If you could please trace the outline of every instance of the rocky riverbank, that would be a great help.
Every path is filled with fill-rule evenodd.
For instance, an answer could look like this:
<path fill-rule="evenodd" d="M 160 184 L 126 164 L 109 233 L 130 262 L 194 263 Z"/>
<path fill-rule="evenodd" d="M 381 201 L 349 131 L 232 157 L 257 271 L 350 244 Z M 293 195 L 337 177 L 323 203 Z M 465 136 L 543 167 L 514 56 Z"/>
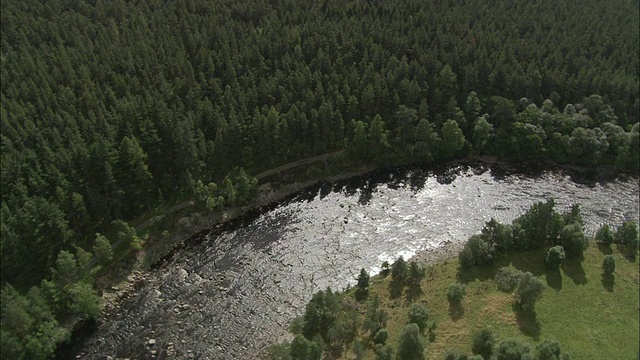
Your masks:
<path fill-rule="evenodd" d="M 310 188 L 295 195 L 263 189 L 262 201 L 272 205 L 205 231 L 182 242 L 159 261 L 154 262 L 153 271 L 133 273 L 127 283 L 113 286 L 116 300 L 99 322 L 96 331 L 73 351 L 74 356 L 90 359 L 112 357 L 180 359 L 184 358 L 221 359 L 254 359 L 268 345 L 286 338 L 289 321 L 302 313 L 305 305 L 313 293 L 328 286 L 338 290 L 353 284 L 361 267 L 375 273 L 383 261 L 392 261 L 399 255 L 430 263 L 442 261 L 456 255 L 464 241 L 492 217 L 506 223 L 536 201 L 554 196 L 561 208 L 580 201 L 589 223 L 598 224 L 604 221 L 614 224 L 638 217 L 637 182 L 614 182 L 592 187 L 572 182 L 564 174 L 546 173 L 532 177 L 513 175 L 481 168 L 457 167 L 433 174 L 431 170 L 414 169 L 374 173 L 366 176 Z M 207 223 L 200 220 L 184 220 L 193 231 Z M 273 206 L 273 199 L 284 201 Z M 241 213 L 227 215 L 227 220 Z"/>

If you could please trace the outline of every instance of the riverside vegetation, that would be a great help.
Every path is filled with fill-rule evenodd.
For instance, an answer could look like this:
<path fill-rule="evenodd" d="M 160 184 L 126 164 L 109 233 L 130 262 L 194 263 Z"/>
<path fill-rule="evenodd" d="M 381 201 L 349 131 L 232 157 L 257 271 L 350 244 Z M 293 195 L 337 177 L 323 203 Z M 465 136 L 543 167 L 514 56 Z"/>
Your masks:
<path fill-rule="evenodd" d="M 515 161 L 542 161 L 637 173 L 639 161 L 638 88 L 638 3 L 620 0 L 611 5 L 599 1 L 491 2 L 484 0 L 427 2 L 409 1 L 237 2 L 191 0 L 167 3 L 160 1 L 31 1 L 6 0 L 0 6 L 2 79 L 0 103 L 2 164 L 1 207 L 2 356 L 9 358 L 49 358 L 58 343 L 69 339 L 70 327 L 79 319 L 100 316 L 100 291 L 95 279 L 131 261 L 150 239 L 166 235 L 171 205 L 193 198 L 199 210 L 220 212 L 243 205 L 255 195 L 256 174 L 283 164 L 334 152 L 324 167 L 343 172 L 364 163 L 376 166 L 445 160 L 477 155 L 492 155 Z M 326 173 L 314 166 L 305 175 L 318 179 Z"/>
<path fill-rule="evenodd" d="M 385 262 L 379 275 L 372 277 L 362 268 L 354 288 L 339 293 L 328 289 L 316 293 L 306 307 L 304 314 L 290 325 L 294 338 L 292 342 L 272 346 L 264 356 L 268 359 L 343 359 L 485 359 L 512 360 L 633 358 L 638 355 L 638 336 L 638 228 L 636 222 L 624 222 L 614 232 L 604 223 L 592 240 L 583 234 L 579 205 L 562 214 L 557 212 L 553 200 L 543 203 L 537 203 L 510 224 L 501 224 L 494 220 L 486 222 L 480 234 L 471 237 L 457 257 L 428 267 L 400 258 L 391 264 Z M 597 246 L 589 246 L 595 240 Z"/>

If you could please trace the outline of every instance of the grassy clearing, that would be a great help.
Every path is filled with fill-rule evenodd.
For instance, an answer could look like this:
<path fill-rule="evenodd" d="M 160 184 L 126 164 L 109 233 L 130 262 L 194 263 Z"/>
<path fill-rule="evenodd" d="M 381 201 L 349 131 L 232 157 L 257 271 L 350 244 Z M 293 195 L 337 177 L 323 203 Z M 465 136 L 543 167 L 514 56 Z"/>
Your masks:
<path fill-rule="evenodd" d="M 448 351 L 454 349 L 470 354 L 473 333 L 487 327 L 491 328 L 499 341 L 515 336 L 533 345 L 545 339 L 559 340 L 563 350 L 574 359 L 634 359 L 638 357 L 639 339 L 639 276 L 638 262 L 631 262 L 615 249 L 600 249 L 593 244 L 587 251 L 583 262 L 567 261 L 557 275 L 545 273 L 543 263 L 544 253 L 540 251 L 504 256 L 493 266 L 485 268 L 474 268 L 465 274 L 458 274 L 458 260 L 454 259 L 428 268 L 426 277 L 422 282 L 422 294 L 414 301 L 426 304 L 437 324 L 435 335 L 426 347 L 426 359 L 443 359 Z M 499 291 L 493 281 L 493 276 L 499 267 L 512 265 L 523 271 L 529 271 L 546 281 L 547 285 L 542 298 L 536 305 L 535 317 L 517 315 L 512 306 L 513 295 Z M 370 296 L 376 292 L 381 298 L 381 306 L 390 314 L 387 328 L 390 334 L 389 343 L 396 347 L 401 328 L 406 323 L 408 309 L 411 304 L 404 295 L 396 299 L 389 299 L 389 279 L 378 276 L 371 279 Z M 447 287 L 458 280 L 468 285 L 467 294 L 462 303 L 462 312 L 450 307 L 446 295 Z M 616 257 L 615 281 L 612 287 L 603 283 L 601 266 L 604 255 L 612 252 Z M 375 359 L 374 353 L 370 348 L 365 355 L 365 359 Z M 345 351 L 343 359 L 355 358 L 354 354 Z"/>

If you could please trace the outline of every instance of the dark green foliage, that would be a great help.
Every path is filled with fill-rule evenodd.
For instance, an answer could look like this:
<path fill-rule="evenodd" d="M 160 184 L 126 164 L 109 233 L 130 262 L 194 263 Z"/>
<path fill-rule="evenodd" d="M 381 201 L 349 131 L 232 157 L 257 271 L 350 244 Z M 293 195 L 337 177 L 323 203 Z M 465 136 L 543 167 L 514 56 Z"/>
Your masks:
<path fill-rule="evenodd" d="M 290 344 L 275 344 L 277 345 L 272 345 L 267 348 L 266 353 L 266 360 L 292 360 L 290 348 Z"/>
<path fill-rule="evenodd" d="M 422 333 L 429 325 L 429 320 L 430 316 L 429 312 L 427 308 L 420 304 L 413 304 L 410 308 L 408 314 L 408 323 L 412 323 L 416 324 L 419 328 Z"/>
<path fill-rule="evenodd" d="M 563 214 L 562 216 L 564 224 L 568 224 L 577 223 L 581 225 L 579 226 L 584 226 L 585 222 L 582 217 L 581 213 L 581 209 L 579 204 L 574 204 L 569 211 Z"/>
<path fill-rule="evenodd" d="M 440 146 L 440 150 L 441 156 L 445 159 L 449 159 L 458 156 L 463 147 L 465 142 L 465 137 L 457 122 L 453 120 L 448 120 L 443 124 L 441 132 L 442 144 L 444 144 Z"/>
<path fill-rule="evenodd" d="M 603 260 L 602 265 L 602 269 L 605 275 L 612 275 L 615 271 L 616 264 L 615 263 L 615 256 L 611 255 L 606 255 Z"/>
<path fill-rule="evenodd" d="M 70 301 L 68 308 L 75 313 L 80 314 L 84 314 L 90 318 L 97 318 L 101 312 L 101 299 L 89 283 L 79 282 L 70 286 L 68 290 Z"/>
<path fill-rule="evenodd" d="M 466 294 L 466 285 L 457 283 L 454 283 L 449 286 L 447 290 L 447 298 L 450 304 L 454 306 L 458 306 L 461 302 Z"/>
<path fill-rule="evenodd" d="M 392 360 L 393 358 L 393 352 L 394 354 L 393 348 L 389 345 L 386 345 L 382 346 L 376 346 L 375 350 L 376 360 Z"/>
<path fill-rule="evenodd" d="M 517 224 L 523 233 L 519 235 L 518 241 L 513 241 L 519 250 L 524 250 L 541 247 L 548 241 L 552 243 L 556 242 L 563 225 L 562 216 L 555 211 L 555 202 L 552 198 L 544 202 L 539 202 L 534 204 L 522 215 L 513 221 L 514 229 Z"/>
<path fill-rule="evenodd" d="M 2 333 L 0 338 L 2 359 L 46 359 L 52 356 L 57 344 L 68 339 L 70 335 L 69 330 L 60 326 L 47 302 L 45 295 L 38 287 L 32 288 L 26 296 L 21 295 L 11 285 L 6 285 L 1 292 L 1 317 Z"/>
<path fill-rule="evenodd" d="M 473 235 L 468 241 L 459 255 L 460 264 L 463 269 L 471 266 L 478 265 L 482 266 L 491 264 L 495 260 L 496 254 L 495 247 L 483 237 L 479 235 Z"/>
<path fill-rule="evenodd" d="M 562 246 L 554 246 L 548 250 L 545 260 L 545 264 L 548 269 L 552 271 L 558 271 L 560 266 L 562 262 L 565 258 L 565 254 L 564 250 Z"/>
<path fill-rule="evenodd" d="M 355 294 L 357 300 L 360 301 L 366 298 L 368 294 L 369 281 L 370 277 L 366 270 L 363 267 L 360 272 L 359 276 L 357 279 L 357 288 Z"/>
<path fill-rule="evenodd" d="M 353 341 L 352 350 L 356 357 L 356 360 L 360 360 L 363 359 L 365 351 L 365 345 L 362 341 L 358 340 Z"/>
<path fill-rule="evenodd" d="M 304 336 L 300 335 L 296 335 L 290 346 L 290 351 L 291 359 L 296 360 L 317 360 L 321 359 L 322 351 L 319 345 L 313 341 L 307 340 Z"/>
<path fill-rule="evenodd" d="M 390 269 L 390 265 L 388 261 L 384 261 L 381 265 L 381 275 L 386 277 L 389 273 Z"/>
<path fill-rule="evenodd" d="M 235 167 L 227 176 L 224 180 L 226 201 L 229 204 L 234 206 L 241 205 L 245 205 L 250 201 L 257 191 L 257 180 L 253 177 L 248 175 L 242 167 Z"/>
<path fill-rule="evenodd" d="M 335 352 L 342 352 L 344 348 L 354 341 L 356 337 L 360 319 L 360 315 L 357 309 L 357 306 L 351 298 L 344 298 L 339 304 L 335 320 L 328 330 L 326 336 L 322 337 L 324 341 L 331 350 Z"/>
<path fill-rule="evenodd" d="M 568 356 L 566 354 L 562 354 L 560 345 L 557 341 L 551 340 L 544 340 L 544 341 L 535 346 L 535 360 L 557 360 L 566 359 L 568 360 Z"/>
<path fill-rule="evenodd" d="M 523 272 L 512 267 L 501 267 L 496 273 L 494 280 L 497 286 L 501 291 L 508 292 L 512 292 L 517 286 L 520 280 L 524 273 Z"/>
<path fill-rule="evenodd" d="M 564 227 L 560 235 L 560 244 L 564 249 L 567 258 L 572 259 L 581 259 L 583 255 L 583 252 L 587 249 L 588 245 L 588 239 L 583 232 L 582 227 L 579 223 L 575 222 Z"/>
<path fill-rule="evenodd" d="M 468 355 L 459 353 L 454 351 L 449 351 L 445 357 L 445 360 L 467 360 L 469 359 Z"/>
<path fill-rule="evenodd" d="M 545 288 L 544 282 L 529 272 L 525 272 L 521 277 L 515 290 L 514 294 L 516 298 L 516 302 L 526 311 L 533 311 L 536 302 L 540 299 Z"/>
<path fill-rule="evenodd" d="M 422 280 L 425 276 L 425 269 L 417 264 L 417 263 L 411 260 L 409 267 L 407 279 L 407 285 L 414 287 L 419 287 Z"/>
<path fill-rule="evenodd" d="M 315 294 L 314 295 L 305 308 L 304 323 L 302 330 L 302 334 L 308 339 L 314 338 L 314 336 L 319 335 L 326 339 L 329 330 L 334 324 L 340 308 L 340 303 L 339 294 L 332 292 L 330 288 L 328 288 L 324 291 L 320 291 Z"/>
<path fill-rule="evenodd" d="M 520 360 L 523 356 L 531 351 L 530 347 L 519 340 L 515 339 L 506 339 L 500 343 L 496 351 L 496 360 Z"/>
<path fill-rule="evenodd" d="M 490 221 L 486 222 L 482 230 L 482 236 L 488 243 L 493 244 L 498 252 L 503 253 L 507 252 L 512 250 L 513 244 L 513 236 L 511 226 L 502 224 L 492 218 Z"/>
<path fill-rule="evenodd" d="M 374 344 L 385 344 L 388 338 L 388 331 L 385 329 L 380 329 L 375 335 L 373 339 Z"/>
<path fill-rule="evenodd" d="M 93 248 L 93 252 L 98 262 L 104 264 L 108 263 L 113 257 L 113 251 L 109 239 L 99 233 L 95 233 L 95 240 Z"/>
<path fill-rule="evenodd" d="M 638 227 L 637 223 L 632 221 L 626 221 L 618 228 L 615 234 L 615 242 L 624 246 L 633 251 L 633 255 L 638 249 L 638 244 L 639 240 Z"/>
<path fill-rule="evenodd" d="M 608 224 L 603 224 L 599 229 L 595 237 L 596 241 L 601 244 L 606 246 L 611 245 L 614 241 L 614 234 L 610 228 Z"/>
<path fill-rule="evenodd" d="M 392 265 L 391 272 L 392 284 L 401 286 L 405 284 L 407 280 L 409 274 L 409 270 L 405 261 L 401 255 Z"/>
<path fill-rule="evenodd" d="M 369 333 L 369 336 L 372 337 L 380 330 L 386 326 L 387 316 L 388 318 L 387 312 L 383 309 L 379 309 L 379 298 L 376 293 L 367 305 L 366 310 L 365 316 L 363 320 L 362 328 Z"/>
<path fill-rule="evenodd" d="M 471 151 L 527 161 L 551 161 L 592 166 L 603 164 L 637 172 L 640 163 L 637 58 L 639 44 L 637 8 L 633 1 L 610 6 L 591 0 L 580 6 L 558 6 L 558 1 L 474 2 L 472 12 L 450 0 L 442 2 L 346 2 L 292 9 L 288 2 L 172 2 L 160 7 L 146 0 L 132 3 L 80 1 L 71 6 L 45 1 L 7 1 L 2 4 L 2 80 L 0 110 L 2 121 L 2 155 L 1 278 L 23 292 L 47 278 L 61 250 L 90 249 L 95 232 L 106 233 L 114 220 L 131 220 L 177 196 L 209 192 L 197 198 L 210 210 L 249 204 L 256 189 L 255 174 L 289 162 L 346 149 L 356 164 L 439 160 L 458 157 Z M 540 245 L 526 222 L 514 227 L 514 246 L 523 249 Z M 127 231 L 111 245 L 141 249 L 141 239 Z M 500 237 L 507 242 L 489 241 L 500 251 L 508 251 L 508 238 Z M 108 256 L 94 254 L 100 263 L 108 262 Z M 638 249 L 637 237 L 625 246 Z M 85 278 L 86 267 L 80 266 L 78 277 Z M 545 228 L 544 241 L 555 241 Z M 531 19 L 542 19 L 539 26 L 531 26 Z"/>
<path fill-rule="evenodd" d="M 420 360 L 424 359 L 425 341 L 421 334 L 418 326 L 414 323 L 409 323 L 402 328 L 397 352 L 397 359 L 408 360 Z"/>
<path fill-rule="evenodd" d="M 473 353 L 481 356 L 486 359 L 490 359 L 495 345 L 495 338 L 491 330 L 486 328 L 474 334 L 472 342 L 472 351 Z"/>
<path fill-rule="evenodd" d="M 52 270 L 53 274 L 53 278 L 59 287 L 63 287 L 74 282 L 78 280 L 78 267 L 76 259 L 74 255 L 66 250 L 62 250 L 59 254 L 56 263 L 56 267 Z"/>

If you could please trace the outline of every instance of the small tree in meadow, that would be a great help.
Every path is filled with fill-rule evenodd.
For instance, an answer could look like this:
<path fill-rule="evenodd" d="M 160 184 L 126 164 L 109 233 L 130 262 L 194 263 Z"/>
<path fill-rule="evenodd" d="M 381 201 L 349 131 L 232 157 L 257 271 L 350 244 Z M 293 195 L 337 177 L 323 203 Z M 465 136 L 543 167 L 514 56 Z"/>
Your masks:
<path fill-rule="evenodd" d="M 421 334 L 418 325 L 411 323 L 404 326 L 401 331 L 400 339 L 398 345 L 398 351 L 397 355 L 398 359 L 407 360 L 420 360 L 424 359 L 425 340 Z"/>
<path fill-rule="evenodd" d="M 428 323 L 430 315 L 428 310 L 423 305 L 419 304 L 414 304 L 409 308 L 408 319 L 408 323 L 412 323 L 417 324 L 421 332 L 422 332 L 428 327 Z"/>
<path fill-rule="evenodd" d="M 490 359 L 491 355 L 492 355 L 495 342 L 495 338 L 491 330 L 486 328 L 474 334 L 472 344 L 472 351 L 473 353 L 481 356 L 486 359 Z"/>
<path fill-rule="evenodd" d="M 616 264 L 615 261 L 615 257 L 612 255 L 606 255 L 603 260 L 602 267 L 602 269 L 605 275 L 612 275 L 615 271 Z"/>
<path fill-rule="evenodd" d="M 520 279 L 514 294 L 519 305 L 526 311 L 533 311 L 536 302 L 540 299 L 545 288 L 544 283 L 530 272 L 525 272 Z"/>
<path fill-rule="evenodd" d="M 563 246 L 554 246 L 548 250 L 545 261 L 545 264 L 549 270 L 554 271 L 558 271 L 562 262 L 565 258 L 565 254 Z"/>
<path fill-rule="evenodd" d="M 450 305 L 455 306 L 460 306 L 461 302 L 466 294 L 466 287 L 464 284 L 454 283 L 449 286 L 447 292 L 447 297 Z"/>

